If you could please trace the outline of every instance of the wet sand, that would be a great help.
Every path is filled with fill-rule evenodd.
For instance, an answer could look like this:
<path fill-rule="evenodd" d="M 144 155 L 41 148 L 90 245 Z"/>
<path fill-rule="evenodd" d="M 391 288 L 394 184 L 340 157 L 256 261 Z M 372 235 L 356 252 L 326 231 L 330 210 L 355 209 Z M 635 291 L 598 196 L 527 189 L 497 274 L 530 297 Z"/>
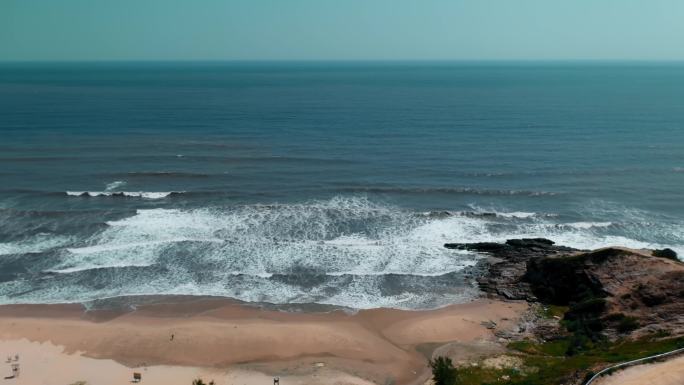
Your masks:
<path fill-rule="evenodd" d="M 528 307 L 525 303 L 481 300 L 430 311 L 405 311 L 389 309 L 364 310 L 353 314 L 342 311 L 320 312 L 286 312 L 254 308 L 223 299 L 198 299 L 190 301 L 159 303 L 139 306 L 135 311 L 84 311 L 80 305 L 22 305 L 0 306 L 0 357 L 20 353 L 21 374 L 16 384 L 71 383 L 84 380 L 91 384 L 121 383 L 121 378 L 129 381 L 134 370 L 143 373 L 147 384 L 188 384 L 198 376 L 216 380 L 217 384 L 269 384 L 272 376 L 281 376 L 281 384 L 353 383 L 400 384 L 420 383 L 427 380 L 426 351 L 450 342 L 470 343 L 495 340 L 494 332 L 482 324 L 493 320 L 500 331 L 513 327 L 519 314 Z"/>

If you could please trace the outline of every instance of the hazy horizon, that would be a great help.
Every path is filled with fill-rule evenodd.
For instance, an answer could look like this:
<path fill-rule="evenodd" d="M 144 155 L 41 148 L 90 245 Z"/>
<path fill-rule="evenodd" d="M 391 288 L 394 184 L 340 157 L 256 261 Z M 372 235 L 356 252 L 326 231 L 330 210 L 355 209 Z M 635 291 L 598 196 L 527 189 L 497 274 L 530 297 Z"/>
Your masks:
<path fill-rule="evenodd" d="M 0 62 L 181 61 L 239 61 L 243 62 L 284 61 L 509 61 L 683 61 L 684 55 L 677 42 L 684 36 L 684 2 L 673 0 L 640 1 L 636 0 L 576 1 L 520 0 L 463 1 L 429 0 L 418 3 L 406 0 L 348 1 L 343 2 L 300 0 L 285 2 L 266 0 L 248 2 L 208 0 L 199 3 L 186 0 L 103 1 L 67 0 L 58 2 L 6 0 L 0 6 Z"/>
<path fill-rule="evenodd" d="M 556 59 L 468 59 L 343 59 L 235 59 L 173 59 L 157 60 L 135 59 L 67 60 L 0 60 L 0 65 L 25 64 L 39 65 L 44 64 L 218 64 L 234 65 L 247 64 L 366 64 L 371 65 L 392 64 L 396 65 L 405 64 L 464 65 L 472 64 L 487 65 L 526 65 L 539 64 L 550 65 L 573 64 L 615 64 L 620 65 L 643 64 L 658 64 L 671 65 L 684 64 L 684 59 Z"/>

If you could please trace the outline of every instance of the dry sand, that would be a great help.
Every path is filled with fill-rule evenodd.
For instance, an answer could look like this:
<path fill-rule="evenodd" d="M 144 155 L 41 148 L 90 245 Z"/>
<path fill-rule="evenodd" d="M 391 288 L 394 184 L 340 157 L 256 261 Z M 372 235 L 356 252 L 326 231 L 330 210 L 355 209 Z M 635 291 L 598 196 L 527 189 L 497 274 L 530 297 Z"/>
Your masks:
<path fill-rule="evenodd" d="M 216 380 L 217 384 L 271 384 L 273 375 L 281 376 L 281 385 L 330 383 L 337 384 L 407 384 L 423 382 L 428 376 L 425 353 L 442 344 L 455 341 L 464 344 L 494 340 L 493 331 L 481 324 L 493 320 L 499 330 L 515 326 L 518 315 L 528 307 L 525 303 L 481 300 L 431 311 L 369 310 L 351 314 L 340 311 L 321 313 L 291 313 L 253 308 L 222 299 L 197 299 L 175 303 L 145 305 L 132 312 L 86 312 L 78 305 L 24 305 L 0 306 L 0 363 L 9 354 L 20 354 L 20 379 L 8 380 L 16 384 L 68 384 L 84 380 L 93 385 L 129 383 L 134 371 L 142 372 L 145 384 L 188 385 L 198 376 Z M 10 374 L 9 364 L 4 364 L 6 372 Z"/>
<path fill-rule="evenodd" d="M 20 372 L 17 378 L 4 381 L 8 385 L 32 385 L 77 384 L 82 381 L 88 384 L 101 385 L 117 385 L 131 383 L 134 370 L 142 375 L 142 384 L 162 385 L 166 384 L 171 385 L 177 384 L 190 385 L 194 379 L 201 378 L 208 382 L 212 379 L 218 385 L 269 385 L 273 383 L 272 376 L 252 370 L 207 368 L 157 365 L 132 369 L 111 360 L 87 358 L 79 354 L 65 354 L 63 349 L 48 342 L 42 343 L 24 340 L 0 342 L 0 349 L 19 355 Z M 282 379 L 282 385 L 324 384 L 322 383 L 338 384 L 371 385 L 372 383 L 338 371 L 320 367 L 313 363 L 308 374 L 294 374 Z M 10 365 L 3 360 L 1 376 L 12 375 Z"/>
<path fill-rule="evenodd" d="M 632 367 L 619 371 L 609 376 L 602 378 L 594 384 L 598 385 L 646 385 L 650 384 L 657 385 L 680 385 L 684 384 L 684 356 L 680 356 L 666 361 Z"/>

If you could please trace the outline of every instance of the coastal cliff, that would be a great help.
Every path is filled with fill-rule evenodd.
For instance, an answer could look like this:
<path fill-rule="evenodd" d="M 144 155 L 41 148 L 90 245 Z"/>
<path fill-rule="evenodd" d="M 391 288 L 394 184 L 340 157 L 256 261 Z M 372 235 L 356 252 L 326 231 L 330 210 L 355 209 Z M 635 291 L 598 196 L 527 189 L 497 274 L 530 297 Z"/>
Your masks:
<path fill-rule="evenodd" d="M 508 352 L 520 362 L 514 367 L 503 370 L 493 370 L 475 366 L 455 368 L 455 374 L 463 384 L 477 384 L 490 381 L 514 384 L 581 384 L 595 372 L 614 364 L 684 347 L 684 265 L 672 250 L 637 250 L 619 247 L 611 247 L 590 251 L 555 245 L 553 241 L 541 238 L 508 240 L 504 243 L 446 243 L 445 248 L 475 251 L 489 256 L 483 262 L 483 274 L 476 280 L 487 297 L 508 300 L 526 300 L 530 305 L 530 313 L 516 333 L 499 333 L 500 341 L 507 341 Z"/>
<path fill-rule="evenodd" d="M 651 333 L 668 333 L 672 335 L 684 335 L 684 265 L 671 250 L 651 251 L 612 247 L 591 251 L 584 251 L 557 245 L 548 239 L 537 238 L 533 239 L 512 239 L 503 244 L 495 243 L 445 244 L 447 248 L 468 250 L 486 253 L 493 257 L 487 261 L 486 273 L 477 280 L 480 288 L 490 296 L 541 303 L 545 305 L 563 306 L 570 307 L 565 319 L 591 316 L 594 326 L 612 338 L 620 334 L 630 334 L 636 337 Z"/>

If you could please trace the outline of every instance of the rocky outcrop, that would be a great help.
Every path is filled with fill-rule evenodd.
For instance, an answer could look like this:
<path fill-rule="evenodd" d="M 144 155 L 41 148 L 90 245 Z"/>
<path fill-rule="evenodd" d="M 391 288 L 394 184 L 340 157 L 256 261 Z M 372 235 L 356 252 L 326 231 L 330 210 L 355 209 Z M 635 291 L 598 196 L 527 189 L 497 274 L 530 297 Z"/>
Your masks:
<path fill-rule="evenodd" d="M 562 246 L 556 246 L 553 241 L 542 238 L 530 238 L 528 239 L 512 239 L 502 243 L 487 242 L 483 243 L 448 243 L 443 246 L 447 248 L 473 251 L 487 254 L 491 257 L 486 262 L 486 273 L 477 278 L 479 287 L 483 292 L 508 299 L 521 300 L 537 300 L 530 288 L 528 283 L 522 280 L 527 270 L 527 263 L 532 259 L 543 257 L 571 253 L 579 250 Z"/>
<path fill-rule="evenodd" d="M 656 332 L 674 335 L 684 335 L 684 264 L 672 256 L 670 252 L 654 252 L 613 247 L 588 252 L 555 245 L 551 241 L 543 239 L 508 240 L 505 244 L 490 243 L 448 244 L 444 247 L 469 250 L 486 253 L 493 257 L 488 263 L 487 272 L 478 281 L 482 290 L 491 295 L 514 299 L 524 299 L 548 304 L 568 306 L 569 310 L 564 316 L 569 322 L 580 320 L 582 325 L 610 336 L 630 333 L 636 336 Z"/>
<path fill-rule="evenodd" d="M 637 335 L 652 332 L 665 332 L 678 335 L 684 334 L 684 263 L 664 257 L 657 257 L 641 251 L 621 248 L 607 248 L 591 252 L 565 256 L 546 257 L 530 260 L 523 280 L 529 284 L 532 291 L 541 301 L 561 305 L 569 305 L 572 312 L 582 311 L 582 306 L 588 311 L 595 313 L 603 328 L 609 333 L 620 334 L 634 331 Z"/>
<path fill-rule="evenodd" d="M 670 259 L 677 261 L 678 260 L 677 255 L 677 254 L 674 250 L 667 248 L 663 249 L 657 249 L 652 251 L 652 255 L 658 257 Z"/>

